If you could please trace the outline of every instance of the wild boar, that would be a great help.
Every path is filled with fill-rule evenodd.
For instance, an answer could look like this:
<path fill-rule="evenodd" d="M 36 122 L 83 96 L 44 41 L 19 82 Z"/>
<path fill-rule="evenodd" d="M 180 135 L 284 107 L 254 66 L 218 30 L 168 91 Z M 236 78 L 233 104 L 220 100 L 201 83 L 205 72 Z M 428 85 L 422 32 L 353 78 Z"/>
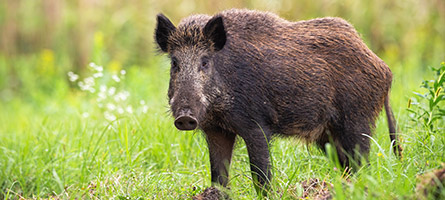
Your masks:
<path fill-rule="evenodd" d="M 161 52 L 168 53 L 171 60 L 171 66 L 168 96 L 172 113 L 175 118 L 174 125 L 180 130 L 193 130 L 198 128 L 204 132 L 209 150 L 211 169 L 211 182 L 226 186 L 228 182 L 228 168 L 230 164 L 234 143 L 237 135 L 245 141 L 249 156 L 253 179 L 261 187 L 266 186 L 271 177 L 269 151 L 269 143 L 273 135 L 294 136 L 315 144 L 325 151 L 325 144 L 330 143 L 336 147 L 338 158 L 341 164 L 346 167 L 359 162 L 359 156 L 365 156 L 369 153 L 370 138 L 377 116 L 385 105 L 389 124 L 391 140 L 394 145 L 394 152 L 400 153 L 401 149 L 396 140 L 395 122 L 389 104 L 389 95 L 392 79 L 392 74 L 388 66 L 366 46 L 352 25 L 342 19 L 329 17 L 295 22 L 285 20 L 272 13 L 240 9 L 230 9 L 212 16 L 206 15 L 192 15 L 182 20 L 177 27 L 163 14 L 158 14 L 155 39 Z"/>

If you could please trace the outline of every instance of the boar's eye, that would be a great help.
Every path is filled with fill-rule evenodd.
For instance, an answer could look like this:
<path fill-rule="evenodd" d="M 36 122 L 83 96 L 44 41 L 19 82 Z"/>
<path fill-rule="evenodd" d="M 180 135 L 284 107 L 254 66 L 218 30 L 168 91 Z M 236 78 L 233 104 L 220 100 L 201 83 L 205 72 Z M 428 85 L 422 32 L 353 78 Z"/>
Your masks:
<path fill-rule="evenodd" d="M 209 66 L 209 58 L 205 57 L 204 56 L 201 60 L 201 62 L 200 71 L 207 70 Z"/>
<path fill-rule="evenodd" d="M 171 68 L 173 71 L 177 71 L 179 69 L 177 59 L 173 57 L 171 60 Z"/>

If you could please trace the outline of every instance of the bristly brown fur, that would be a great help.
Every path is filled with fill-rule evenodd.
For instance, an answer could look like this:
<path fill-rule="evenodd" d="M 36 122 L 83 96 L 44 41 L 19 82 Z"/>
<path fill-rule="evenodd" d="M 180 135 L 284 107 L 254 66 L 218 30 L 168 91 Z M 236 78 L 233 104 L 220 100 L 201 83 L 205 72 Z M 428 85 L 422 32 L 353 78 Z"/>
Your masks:
<path fill-rule="evenodd" d="M 240 9 L 234 9 L 220 12 L 214 16 L 202 15 L 193 15 L 182 20 L 176 29 L 166 35 L 157 31 L 158 41 L 167 41 L 167 51 L 172 59 L 172 66 L 169 95 L 172 112 L 175 117 L 188 113 L 189 119 L 196 119 L 200 129 L 204 131 L 209 148 L 212 178 L 212 182 L 226 186 L 228 182 L 228 169 L 236 136 L 240 136 L 246 143 L 254 179 L 260 185 L 267 185 L 271 177 L 270 171 L 269 142 L 273 135 L 296 136 L 306 141 L 315 143 L 324 150 L 326 144 L 331 142 L 336 147 L 339 160 L 343 166 L 356 168 L 360 163 L 360 157 L 368 155 L 371 135 L 378 115 L 384 105 L 390 111 L 388 96 L 392 80 L 392 74 L 388 66 L 366 46 L 352 25 L 342 19 L 329 17 L 295 22 L 285 20 L 272 13 Z M 172 26 L 164 18 L 160 25 Z M 395 121 L 390 116 L 391 126 Z M 392 141 L 397 139 L 391 135 Z M 164 27 L 157 27 L 162 31 Z"/>

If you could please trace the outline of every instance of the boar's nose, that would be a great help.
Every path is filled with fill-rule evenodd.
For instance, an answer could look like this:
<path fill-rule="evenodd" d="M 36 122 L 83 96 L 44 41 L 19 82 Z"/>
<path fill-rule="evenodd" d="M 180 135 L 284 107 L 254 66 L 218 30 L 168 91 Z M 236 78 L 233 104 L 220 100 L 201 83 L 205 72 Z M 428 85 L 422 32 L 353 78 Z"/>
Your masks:
<path fill-rule="evenodd" d="M 174 122 L 175 126 L 180 130 L 192 130 L 196 129 L 198 124 L 196 119 L 193 117 L 189 115 L 183 115 L 178 117 L 177 117 Z"/>

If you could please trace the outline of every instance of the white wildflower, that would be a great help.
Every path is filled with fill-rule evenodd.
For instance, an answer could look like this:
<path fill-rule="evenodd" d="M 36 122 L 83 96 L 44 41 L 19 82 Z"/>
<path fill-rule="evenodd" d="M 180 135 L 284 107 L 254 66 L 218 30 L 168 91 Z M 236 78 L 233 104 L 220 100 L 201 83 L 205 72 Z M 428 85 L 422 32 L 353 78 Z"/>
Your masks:
<path fill-rule="evenodd" d="M 116 94 L 114 97 L 114 101 L 117 102 L 121 101 L 123 98 L 126 98 L 120 93 Z"/>
<path fill-rule="evenodd" d="M 89 117 L 89 113 L 88 112 L 84 112 L 82 115 L 83 118 L 88 118 Z"/>
<path fill-rule="evenodd" d="M 148 106 L 144 105 L 142 108 L 142 112 L 145 113 L 147 113 L 148 109 Z"/>
<path fill-rule="evenodd" d="M 95 84 L 94 78 L 90 77 L 86 77 L 88 78 L 85 78 L 84 83 L 85 81 L 85 84 L 92 86 L 96 85 Z"/>
<path fill-rule="evenodd" d="M 89 64 L 90 67 L 99 72 L 102 72 L 103 71 L 103 67 L 95 64 L 95 62 L 94 64 L 93 62 Z"/>
<path fill-rule="evenodd" d="M 105 85 L 101 85 L 99 88 L 99 91 L 97 101 L 100 101 L 98 102 L 105 100 L 107 96 L 107 87 Z"/>
<path fill-rule="evenodd" d="M 90 91 L 88 92 L 94 93 L 95 91 L 96 90 L 92 87 L 95 85 L 94 79 L 91 77 L 87 77 L 89 78 L 85 78 L 84 81 L 79 81 L 78 84 L 81 90 L 86 91 Z"/>
<path fill-rule="evenodd" d="M 112 111 L 116 109 L 116 106 L 114 104 L 110 103 L 109 102 L 106 106 L 106 108 L 110 111 Z"/>
<path fill-rule="evenodd" d="M 113 75 L 112 78 L 115 82 L 120 82 L 120 78 L 116 75 Z"/>
<path fill-rule="evenodd" d="M 98 73 L 94 73 L 93 76 L 95 78 L 103 77 L 103 73 L 101 72 L 96 72 Z"/>
<path fill-rule="evenodd" d="M 105 119 L 108 119 L 106 120 L 112 121 L 116 120 L 116 116 L 111 113 L 107 111 L 105 111 L 104 114 Z"/>
<path fill-rule="evenodd" d="M 117 111 L 119 114 L 123 114 L 124 113 L 124 109 L 122 107 L 118 107 Z"/>
<path fill-rule="evenodd" d="M 110 87 L 108 90 L 108 95 L 111 96 L 115 94 L 116 88 L 114 87 Z"/>
<path fill-rule="evenodd" d="M 89 86 L 84 83 L 83 81 L 79 81 L 78 84 L 78 85 L 82 91 L 84 91 L 89 90 Z"/>
<path fill-rule="evenodd" d="M 77 81 L 79 77 L 80 76 L 71 71 L 69 71 L 68 74 L 69 80 L 72 82 L 76 81 L 76 79 Z"/>
<path fill-rule="evenodd" d="M 107 86 L 105 85 L 101 85 L 100 88 L 101 93 L 102 92 L 106 92 L 107 90 Z"/>
<path fill-rule="evenodd" d="M 130 114 L 134 113 L 133 112 L 133 108 L 131 106 L 127 106 L 126 111 Z"/>
<path fill-rule="evenodd" d="M 134 112 L 141 113 L 148 113 L 148 108 L 146 101 L 142 100 L 139 101 L 140 106 L 135 107 L 127 102 L 130 95 L 129 91 L 118 89 L 121 88 L 120 82 L 121 82 L 125 79 L 125 75 L 128 73 L 123 69 L 114 74 L 115 75 L 111 74 L 111 80 L 107 79 L 102 80 L 105 75 L 108 75 L 108 72 L 104 71 L 104 68 L 92 62 L 89 65 L 89 69 L 91 73 L 90 77 L 85 78 L 80 81 L 78 75 L 71 71 L 67 73 L 70 81 L 73 82 L 77 82 L 80 89 L 85 92 L 89 92 L 94 93 L 97 91 L 97 95 L 95 95 L 94 99 L 98 108 L 101 110 L 104 117 L 108 122 L 112 121 L 116 121 L 118 117 L 126 113 L 133 114 Z M 91 117 L 90 111 L 81 113 L 81 118 L 87 118 Z M 106 84 L 97 84 L 100 82 L 104 82 Z M 109 126 L 110 129 L 115 127 Z"/>
<path fill-rule="evenodd" d="M 106 99 L 106 97 L 107 97 L 105 92 L 100 91 L 98 94 L 98 96 L 97 101 L 100 102 Z"/>
<path fill-rule="evenodd" d="M 129 96 L 129 92 L 127 91 L 123 91 L 118 93 L 114 96 L 114 100 L 117 102 L 121 101 L 125 101 Z"/>
<path fill-rule="evenodd" d="M 103 71 L 103 67 L 101 66 L 97 66 L 95 69 L 96 71 L 101 72 Z"/>

